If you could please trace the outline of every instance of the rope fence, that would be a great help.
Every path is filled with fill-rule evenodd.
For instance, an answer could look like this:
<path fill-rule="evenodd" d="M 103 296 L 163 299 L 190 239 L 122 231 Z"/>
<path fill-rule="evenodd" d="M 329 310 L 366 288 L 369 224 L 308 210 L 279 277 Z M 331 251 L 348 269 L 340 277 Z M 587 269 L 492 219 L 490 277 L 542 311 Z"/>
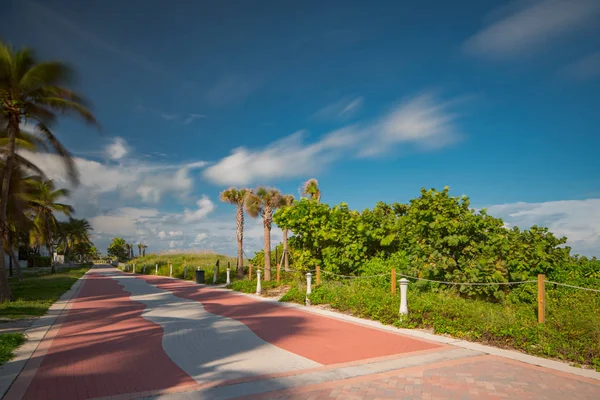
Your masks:
<path fill-rule="evenodd" d="M 509 285 L 513 285 L 531 283 L 536 283 L 536 280 L 517 281 L 511 282 L 463 282 L 441 281 L 433 280 L 422 278 L 415 277 L 407 275 L 402 274 L 398 274 L 399 276 L 420 281 L 424 281 L 433 283 L 437 283 L 451 285 L 456 285 L 479 286 L 486 286 Z"/>
<path fill-rule="evenodd" d="M 545 283 L 548 283 L 560 286 L 582 290 L 587 291 L 595 292 L 600 293 L 600 290 L 591 288 L 588 288 L 577 286 L 561 283 L 552 281 L 547 281 L 546 279 Z"/>

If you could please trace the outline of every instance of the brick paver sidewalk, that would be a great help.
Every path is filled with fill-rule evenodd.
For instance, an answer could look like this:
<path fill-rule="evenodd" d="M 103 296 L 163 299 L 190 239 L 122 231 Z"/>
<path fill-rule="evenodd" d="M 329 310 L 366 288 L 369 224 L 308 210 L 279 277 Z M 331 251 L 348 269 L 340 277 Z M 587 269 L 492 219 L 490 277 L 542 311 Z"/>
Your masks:
<path fill-rule="evenodd" d="M 476 358 L 463 359 L 383 373 L 314 385 L 289 390 L 277 391 L 245 398 L 250 399 L 306 400 L 341 399 L 349 400 L 372 399 L 496 399 L 502 398 L 513 399 L 553 399 L 596 400 L 600 398 L 600 389 L 599 382 L 575 376 L 552 372 L 542 368 L 493 356 L 481 356 Z"/>
<path fill-rule="evenodd" d="M 112 268 L 96 268 L 87 275 L 76 298 L 46 336 L 7 394 L 6 399 L 125 399 L 147 397 L 166 399 L 223 399 L 244 397 L 258 399 L 296 399 L 429 398 L 450 399 L 463 398 L 600 399 L 600 381 L 489 355 L 482 352 L 424 340 L 254 299 L 247 296 L 166 278 L 123 274 Z"/>

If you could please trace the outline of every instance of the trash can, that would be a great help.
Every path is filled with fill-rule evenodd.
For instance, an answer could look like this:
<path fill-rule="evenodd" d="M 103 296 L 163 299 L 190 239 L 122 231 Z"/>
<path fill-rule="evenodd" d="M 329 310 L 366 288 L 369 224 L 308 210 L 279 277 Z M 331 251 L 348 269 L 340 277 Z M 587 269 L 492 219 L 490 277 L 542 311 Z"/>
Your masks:
<path fill-rule="evenodd" d="M 203 270 L 198 269 L 195 271 L 196 277 L 196 283 L 201 284 L 205 283 L 205 271 Z"/>

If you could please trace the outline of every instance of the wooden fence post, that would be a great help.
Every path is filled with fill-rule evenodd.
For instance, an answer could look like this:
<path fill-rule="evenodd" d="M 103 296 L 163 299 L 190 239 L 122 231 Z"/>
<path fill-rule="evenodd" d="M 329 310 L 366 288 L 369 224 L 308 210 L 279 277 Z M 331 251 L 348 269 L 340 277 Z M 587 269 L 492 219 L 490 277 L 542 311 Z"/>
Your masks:
<path fill-rule="evenodd" d="M 391 291 L 392 295 L 395 295 L 396 293 L 396 270 L 395 268 L 391 270 Z"/>
<path fill-rule="evenodd" d="M 249 264 L 249 267 L 248 280 L 252 280 L 252 264 Z"/>
<path fill-rule="evenodd" d="M 276 269 L 276 279 L 277 283 L 280 283 L 280 266 L 281 265 L 277 264 Z"/>
<path fill-rule="evenodd" d="M 545 321 L 545 274 L 539 274 L 538 277 L 538 323 L 544 323 Z"/>
<path fill-rule="evenodd" d="M 321 275 L 320 266 L 316 266 L 316 285 L 320 285 L 321 283 Z"/>

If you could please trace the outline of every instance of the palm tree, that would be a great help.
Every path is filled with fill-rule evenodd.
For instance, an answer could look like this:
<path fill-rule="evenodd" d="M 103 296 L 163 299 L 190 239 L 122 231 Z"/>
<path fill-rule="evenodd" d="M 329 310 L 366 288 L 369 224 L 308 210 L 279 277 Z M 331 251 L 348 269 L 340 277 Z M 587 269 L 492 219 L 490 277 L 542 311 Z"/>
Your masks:
<path fill-rule="evenodd" d="M 243 238 L 244 216 L 244 204 L 248 195 L 252 192 L 250 189 L 243 188 L 239 189 L 233 187 L 221 192 L 220 197 L 221 201 L 230 203 L 237 207 L 236 220 L 236 229 L 238 250 L 237 265 L 237 273 L 238 277 L 242 278 L 244 274 L 243 267 Z"/>
<path fill-rule="evenodd" d="M 78 180 L 77 173 L 72 157 L 53 134 L 49 127 L 57 118 L 57 113 L 78 115 L 90 123 L 96 124 L 95 118 L 87 108 L 82 98 L 64 86 L 69 83 L 70 69 L 60 62 L 37 62 L 31 51 L 26 48 L 17 52 L 0 41 L 0 114 L 7 123 L 8 143 L 6 151 L 6 162 L 2 180 L 2 195 L 0 201 L 0 228 L 3 242 L 7 242 L 6 228 L 8 202 L 11 178 L 16 163 L 16 143 L 22 123 L 32 122 L 41 136 L 65 161 L 70 178 L 75 184 Z M 0 302 L 11 300 L 12 295 L 9 287 L 4 264 L 4 246 L 0 246 Z"/>
<path fill-rule="evenodd" d="M 138 257 L 142 256 L 141 255 L 142 249 L 142 244 L 140 243 L 137 244 L 138 250 Z"/>
<path fill-rule="evenodd" d="M 89 233 L 92 229 L 90 223 L 85 219 L 79 219 L 71 218 L 66 222 L 59 223 L 60 239 L 64 246 L 65 250 L 65 256 L 69 256 L 71 250 L 77 245 L 84 243 L 91 244 Z"/>
<path fill-rule="evenodd" d="M 142 244 L 142 256 L 145 257 L 146 249 L 147 247 L 148 249 L 148 246 L 144 244 Z"/>
<path fill-rule="evenodd" d="M 288 240 L 288 236 L 289 230 L 286 228 L 282 230 L 283 236 L 283 243 L 284 263 L 284 267 L 285 271 L 289 271 L 289 263 Z M 283 206 L 291 206 L 295 200 L 293 195 L 283 195 L 282 200 Z"/>
<path fill-rule="evenodd" d="M 320 203 L 321 195 L 321 191 L 319 190 L 318 181 L 314 178 L 307 181 L 306 181 L 302 189 L 302 195 L 307 195 L 310 199 L 315 200 L 319 203 Z"/>
<path fill-rule="evenodd" d="M 57 202 L 58 199 L 68 196 L 69 192 L 67 189 L 56 189 L 54 182 L 52 180 L 34 179 L 30 179 L 28 183 L 29 189 L 26 198 L 30 205 L 29 215 L 33 222 L 33 224 L 30 235 L 30 246 L 46 246 L 50 253 L 53 254 L 53 239 L 58 228 L 58 223 L 55 214 L 60 213 L 70 217 L 73 211 L 72 206 Z M 54 263 L 52 263 L 52 272 L 54 272 Z"/>
<path fill-rule="evenodd" d="M 264 280 L 269 281 L 271 277 L 270 269 L 271 265 L 271 259 L 270 234 L 272 225 L 273 211 L 277 208 L 283 205 L 283 199 L 278 189 L 258 187 L 255 192 L 248 195 L 245 204 L 246 210 L 251 217 L 255 218 L 260 215 L 263 217 L 264 235 Z"/>

